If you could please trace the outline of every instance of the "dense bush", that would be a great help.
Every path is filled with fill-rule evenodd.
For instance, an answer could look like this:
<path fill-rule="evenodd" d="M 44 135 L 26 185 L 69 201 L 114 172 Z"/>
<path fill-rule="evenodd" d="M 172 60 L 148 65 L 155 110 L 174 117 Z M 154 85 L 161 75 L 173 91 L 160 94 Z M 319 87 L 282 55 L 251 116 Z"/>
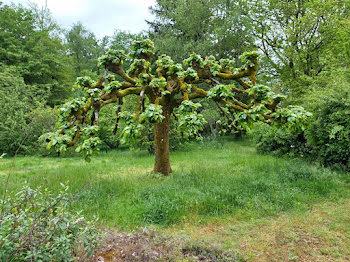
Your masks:
<path fill-rule="evenodd" d="M 259 123 L 254 126 L 252 133 L 255 144 L 256 142 L 257 150 L 262 153 L 273 153 L 279 155 L 287 154 L 294 156 L 300 156 L 302 157 L 310 153 L 310 147 L 306 144 L 306 140 L 304 132 L 298 132 L 294 130 L 289 129 L 285 127 L 272 126 L 264 123 Z"/>
<path fill-rule="evenodd" d="M 14 153 L 23 139 L 23 136 L 18 134 L 25 132 L 24 131 L 26 124 L 26 120 L 24 116 L 29 110 L 27 101 L 28 97 L 28 94 L 21 94 L 21 92 L 26 91 L 26 86 L 22 78 L 14 76 L 8 72 L 0 72 L 0 103 L 1 107 L 0 114 L 0 152 L 10 153 Z"/>
<path fill-rule="evenodd" d="M 67 211 L 68 198 L 67 191 L 65 187 L 57 196 L 53 196 L 50 192 L 41 188 L 34 190 L 26 185 L 14 198 L 10 198 L 1 204 L 0 225 L 0 261 L 82 261 L 94 253 L 97 243 L 97 230 L 92 222 L 88 222 L 79 214 L 72 214 Z"/>
<path fill-rule="evenodd" d="M 10 68 L 0 68 L 0 103 L 1 107 L 0 114 L 0 153 L 7 153 L 8 155 L 12 155 L 19 149 L 19 153 L 32 153 L 37 151 L 40 146 L 38 139 L 42 134 L 49 131 L 55 126 L 56 114 L 54 110 L 44 105 L 42 101 L 47 97 L 41 93 L 41 89 L 31 86 L 26 85 L 21 77 L 16 75 Z"/>
<path fill-rule="evenodd" d="M 324 165 L 338 165 L 344 167 L 348 170 L 350 170 L 350 91 L 345 92 L 341 92 L 336 95 L 329 96 L 315 109 L 313 121 L 312 123 L 306 131 L 307 142 L 312 148 L 313 155 L 319 159 Z"/>
<path fill-rule="evenodd" d="M 336 93 L 334 92 L 321 93 L 316 103 L 310 108 L 313 112 L 313 116 L 310 121 L 305 130 L 297 132 L 288 128 L 272 126 L 265 124 L 256 125 L 253 130 L 253 138 L 259 152 L 268 153 L 295 155 L 303 157 L 307 156 L 319 160 L 324 166 L 334 166 L 350 170 L 350 91 L 344 91 Z"/>

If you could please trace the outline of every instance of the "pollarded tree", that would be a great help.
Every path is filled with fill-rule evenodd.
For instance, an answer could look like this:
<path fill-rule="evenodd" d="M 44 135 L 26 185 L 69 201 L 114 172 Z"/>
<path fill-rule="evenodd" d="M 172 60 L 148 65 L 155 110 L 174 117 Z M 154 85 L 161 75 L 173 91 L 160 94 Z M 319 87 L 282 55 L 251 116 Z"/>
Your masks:
<path fill-rule="evenodd" d="M 103 76 L 96 83 L 86 76 L 78 78 L 75 86 L 83 90 L 83 96 L 67 103 L 60 109 L 59 128 L 57 132 L 48 134 L 48 147 L 54 146 L 57 151 L 65 151 L 68 147 L 76 146 L 76 152 L 83 152 L 87 160 L 100 143 L 96 133 L 98 129 L 99 112 L 102 107 L 112 103 L 116 103 L 116 124 L 114 130 L 118 129 L 118 124 L 121 118 L 125 122 L 122 132 L 124 140 L 138 140 L 144 122 L 148 121 L 154 124 L 155 158 L 154 171 L 167 175 L 171 172 L 169 153 L 169 130 L 171 114 L 174 114 L 181 132 L 186 136 L 197 136 L 205 120 L 197 111 L 201 105 L 192 101 L 201 98 L 213 99 L 220 110 L 226 117 L 229 126 L 243 126 L 252 121 L 272 122 L 275 118 L 278 122 L 285 122 L 297 127 L 308 114 L 299 107 L 280 108 L 279 103 L 284 97 L 273 93 L 269 87 L 262 85 L 256 85 L 256 74 L 258 67 L 258 55 L 255 51 L 242 54 L 242 67 L 238 69 L 231 68 L 235 61 L 228 59 L 217 60 L 212 56 L 204 58 L 194 53 L 181 64 L 175 64 L 170 57 L 164 55 L 153 61 L 154 47 L 152 40 L 133 41 L 130 54 L 131 64 L 126 72 L 123 63 L 127 58 L 124 51 L 110 50 L 99 59 L 99 65 L 105 68 Z M 129 95 L 139 95 L 136 112 L 132 114 L 122 111 L 123 98 Z M 116 81 L 116 77 L 123 80 Z M 229 82 L 235 81 L 236 85 Z"/>

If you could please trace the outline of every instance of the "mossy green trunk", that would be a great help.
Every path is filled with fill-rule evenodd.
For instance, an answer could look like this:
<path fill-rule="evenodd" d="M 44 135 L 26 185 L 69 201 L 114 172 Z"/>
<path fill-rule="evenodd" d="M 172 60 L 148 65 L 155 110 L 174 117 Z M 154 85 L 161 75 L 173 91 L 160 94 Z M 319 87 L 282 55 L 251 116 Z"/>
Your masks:
<path fill-rule="evenodd" d="M 167 106 L 163 106 L 163 112 L 164 118 L 162 122 L 155 124 L 155 161 L 154 172 L 161 173 L 167 176 L 171 173 L 170 158 L 169 134 L 171 109 Z"/>

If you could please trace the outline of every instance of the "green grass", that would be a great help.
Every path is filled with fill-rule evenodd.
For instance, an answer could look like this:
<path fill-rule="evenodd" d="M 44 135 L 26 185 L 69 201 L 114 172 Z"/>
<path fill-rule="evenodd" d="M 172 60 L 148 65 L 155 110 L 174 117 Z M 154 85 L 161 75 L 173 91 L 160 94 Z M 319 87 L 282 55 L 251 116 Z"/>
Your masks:
<path fill-rule="evenodd" d="M 102 225 L 129 228 L 151 224 L 166 226 L 184 223 L 193 224 L 214 220 L 232 218 L 244 220 L 278 214 L 290 210 L 303 210 L 318 202 L 325 200 L 335 200 L 349 195 L 349 178 L 348 174 L 333 171 L 295 159 L 284 159 L 266 155 L 259 155 L 247 141 L 223 140 L 219 142 L 208 142 L 191 146 L 171 154 L 173 172 L 170 177 L 163 177 L 151 173 L 153 165 L 154 157 L 144 152 L 115 151 L 101 154 L 88 163 L 79 158 L 62 158 L 18 157 L 8 186 L 9 194 L 17 192 L 26 181 L 33 187 L 44 186 L 55 192 L 60 189 L 60 182 L 70 186 L 70 191 L 74 196 L 71 209 L 82 210 L 87 217 L 99 216 Z M 11 159 L 2 159 L 0 163 L 0 188 L 2 193 Z"/>

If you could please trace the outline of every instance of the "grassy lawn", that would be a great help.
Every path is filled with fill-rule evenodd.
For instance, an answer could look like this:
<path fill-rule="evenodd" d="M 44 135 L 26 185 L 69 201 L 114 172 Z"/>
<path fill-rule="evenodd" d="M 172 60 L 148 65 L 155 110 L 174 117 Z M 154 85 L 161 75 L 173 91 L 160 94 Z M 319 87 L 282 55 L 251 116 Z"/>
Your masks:
<path fill-rule="evenodd" d="M 62 158 L 18 157 L 9 182 L 9 195 L 14 193 L 27 181 L 32 187 L 43 186 L 55 191 L 60 189 L 60 183 L 68 184 L 73 195 L 72 210 L 82 210 L 87 217 L 98 216 L 103 226 L 128 230 L 147 225 L 153 225 L 160 231 L 170 235 L 184 235 L 194 241 L 208 241 L 226 249 L 238 250 L 247 260 L 255 261 L 348 261 L 350 257 L 350 201 L 349 174 L 334 171 L 293 159 L 284 159 L 266 155 L 258 155 L 247 141 L 223 140 L 219 142 L 208 142 L 191 146 L 171 154 L 173 173 L 170 177 L 164 177 L 151 173 L 153 165 L 154 157 L 144 152 L 115 151 L 101 154 L 88 163 L 80 158 Z M 2 193 L 11 160 L 3 158 L 0 162 L 0 188 Z"/>

